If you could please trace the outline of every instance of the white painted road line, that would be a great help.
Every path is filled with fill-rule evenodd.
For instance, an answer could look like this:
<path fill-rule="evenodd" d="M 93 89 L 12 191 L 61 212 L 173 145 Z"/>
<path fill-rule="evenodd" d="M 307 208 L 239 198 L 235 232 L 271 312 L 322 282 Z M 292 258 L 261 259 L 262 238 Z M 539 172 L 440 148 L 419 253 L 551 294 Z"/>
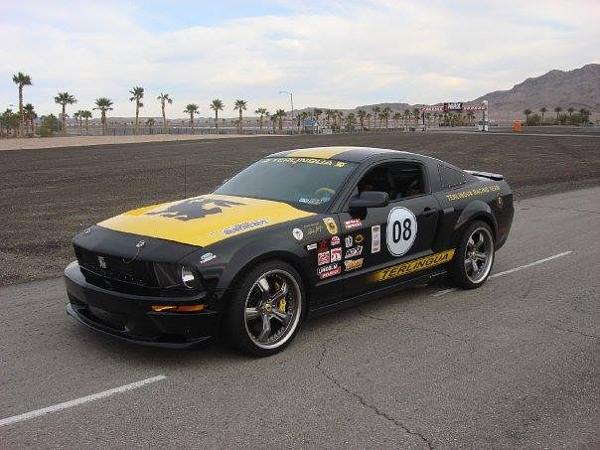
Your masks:
<path fill-rule="evenodd" d="M 59 411 L 76 406 L 104 398 L 111 396 L 115 394 L 124 392 L 142 387 L 148 384 L 163 380 L 167 377 L 163 375 L 160 375 L 142 380 L 129 384 L 72 400 L 14 416 L 8 417 L 0 420 L 0 427 L 31 419 L 40 416 L 50 413 Z"/>
<path fill-rule="evenodd" d="M 490 275 L 489 278 L 490 279 L 506 275 L 547 262 L 573 253 L 573 251 L 566 251 L 561 253 L 553 255 L 549 257 L 534 261 L 530 263 L 507 270 Z M 434 298 L 440 296 L 456 291 L 458 288 L 450 288 L 448 289 L 442 290 L 432 294 Z"/>

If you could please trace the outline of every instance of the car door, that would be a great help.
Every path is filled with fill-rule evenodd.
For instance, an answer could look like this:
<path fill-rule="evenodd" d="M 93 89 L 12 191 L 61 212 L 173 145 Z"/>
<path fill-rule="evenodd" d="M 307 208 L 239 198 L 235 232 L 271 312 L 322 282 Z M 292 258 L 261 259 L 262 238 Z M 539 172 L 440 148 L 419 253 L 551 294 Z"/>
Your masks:
<path fill-rule="evenodd" d="M 426 167 L 418 162 L 410 161 L 393 161 L 378 164 L 368 170 L 365 176 L 371 171 L 399 173 L 408 172 L 420 173 L 421 185 L 419 190 L 408 191 L 398 186 L 393 187 L 383 181 L 372 190 L 386 190 L 392 198 L 387 206 L 368 209 L 363 217 L 358 217 L 348 209 L 340 213 L 341 239 L 343 248 L 342 263 L 345 297 L 352 297 L 424 274 L 428 267 L 422 266 L 419 270 L 393 269 L 398 265 L 430 255 L 437 230 L 439 211 L 439 204 L 430 191 Z M 409 183 L 409 179 L 402 182 Z"/>

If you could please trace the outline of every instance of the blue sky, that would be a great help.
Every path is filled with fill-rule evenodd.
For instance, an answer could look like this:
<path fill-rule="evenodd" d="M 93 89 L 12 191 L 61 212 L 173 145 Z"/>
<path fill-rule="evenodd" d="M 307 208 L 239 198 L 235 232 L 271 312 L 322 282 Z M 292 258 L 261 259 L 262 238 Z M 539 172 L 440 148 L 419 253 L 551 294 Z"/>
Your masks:
<path fill-rule="evenodd" d="M 551 69 L 572 69 L 599 60 L 597 47 L 600 40 L 600 1 L 580 0 L 574 8 L 570 2 L 546 0 L 465 1 L 363 0 L 305 2 L 279 1 L 77 1 L 65 0 L 60 2 L 7 0 L 0 5 L 0 66 L 0 110 L 17 103 L 16 90 L 10 79 L 19 70 L 31 75 L 35 84 L 26 90 L 26 101 L 33 102 L 40 114 L 59 110 L 52 100 L 57 91 L 69 91 L 78 98 L 77 109 L 91 109 L 95 98 L 106 95 L 115 101 L 114 115 L 131 115 L 134 111 L 127 92 L 135 85 L 142 85 L 147 91 L 143 115 L 157 115 L 160 109 L 155 98 L 161 91 L 170 93 L 175 100 L 169 115 L 180 118 L 187 103 L 197 103 L 203 115 L 209 115 L 208 105 L 213 98 L 222 98 L 226 105 L 225 115 L 234 115 L 231 108 L 236 97 L 249 101 L 249 109 L 286 107 L 286 98 L 278 93 L 283 89 L 293 90 L 297 106 L 347 107 L 383 101 L 421 103 L 471 99 L 495 89 L 506 89 L 528 77 L 540 75 Z"/>

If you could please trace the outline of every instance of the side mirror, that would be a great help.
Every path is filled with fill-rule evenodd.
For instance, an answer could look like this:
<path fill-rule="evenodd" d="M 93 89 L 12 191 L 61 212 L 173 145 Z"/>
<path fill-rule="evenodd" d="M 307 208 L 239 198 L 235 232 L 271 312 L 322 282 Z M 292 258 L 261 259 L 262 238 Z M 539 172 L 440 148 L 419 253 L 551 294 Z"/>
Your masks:
<path fill-rule="evenodd" d="M 371 208 L 384 207 L 389 204 L 389 196 L 387 192 L 375 191 L 365 191 L 356 196 L 352 197 L 349 202 L 349 208 L 352 210 L 358 210 Z"/>

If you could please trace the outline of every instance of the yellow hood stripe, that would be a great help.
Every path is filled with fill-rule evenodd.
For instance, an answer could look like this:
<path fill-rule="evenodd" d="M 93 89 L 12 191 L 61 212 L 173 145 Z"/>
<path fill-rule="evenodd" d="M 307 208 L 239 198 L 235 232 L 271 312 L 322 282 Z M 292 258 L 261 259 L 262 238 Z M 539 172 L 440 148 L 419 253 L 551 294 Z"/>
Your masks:
<path fill-rule="evenodd" d="M 180 201 L 146 207 L 130 211 L 99 223 L 102 227 L 117 231 L 168 240 L 198 246 L 206 246 L 237 235 L 262 228 L 314 215 L 314 213 L 299 210 L 285 203 L 242 197 L 219 195 L 206 195 Z"/>
<path fill-rule="evenodd" d="M 335 156 L 344 152 L 348 151 L 348 147 L 316 147 L 318 148 L 313 148 L 294 150 L 288 153 L 286 156 L 287 157 L 316 158 L 329 159 Z"/>

